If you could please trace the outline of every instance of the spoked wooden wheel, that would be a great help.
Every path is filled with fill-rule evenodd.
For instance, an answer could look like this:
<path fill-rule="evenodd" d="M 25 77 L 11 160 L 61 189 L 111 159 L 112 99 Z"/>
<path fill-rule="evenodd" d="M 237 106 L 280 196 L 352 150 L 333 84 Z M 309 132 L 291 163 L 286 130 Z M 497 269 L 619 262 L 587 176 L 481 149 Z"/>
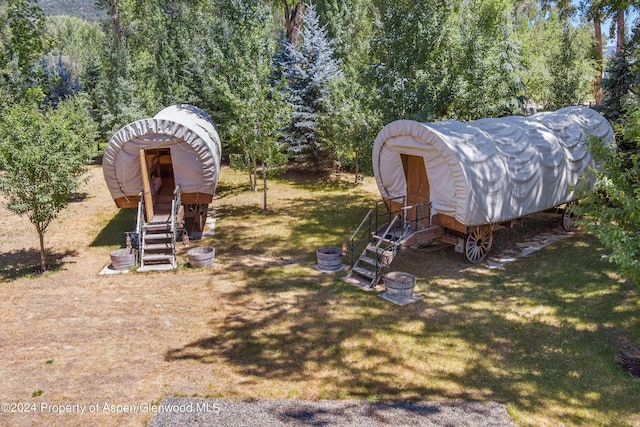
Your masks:
<path fill-rule="evenodd" d="M 565 231 L 571 231 L 575 230 L 576 226 L 576 222 L 580 217 L 581 210 L 577 202 L 571 202 L 566 205 L 563 211 L 562 226 Z"/>
<path fill-rule="evenodd" d="M 492 243 L 492 227 L 488 224 L 483 226 L 478 226 L 472 229 L 467 235 L 465 239 L 465 254 L 468 261 L 472 263 L 478 263 L 485 259 L 490 250 Z"/>

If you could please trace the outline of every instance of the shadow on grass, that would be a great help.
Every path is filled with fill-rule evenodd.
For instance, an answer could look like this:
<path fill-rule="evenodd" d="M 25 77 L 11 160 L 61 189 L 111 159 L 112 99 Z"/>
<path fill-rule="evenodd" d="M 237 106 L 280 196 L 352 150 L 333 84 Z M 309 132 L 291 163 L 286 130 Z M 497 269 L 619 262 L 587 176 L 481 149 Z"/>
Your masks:
<path fill-rule="evenodd" d="M 41 273 L 40 266 L 40 251 L 35 249 L 23 249 L 16 251 L 7 253 L 3 253 L 0 259 L 0 282 L 12 281 L 20 278 L 33 276 Z M 78 251 L 72 250 L 68 250 L 64 252 L 57 252 L 51 253 L 47 250 L 46 255 L 47 272 L 58 271 L 63 267 L 65 259 L 76 256 Z"/>
<path fill-rule="evenodd" d="M 356 183 L 353 175 L 337 175 L 329 173 L 314 173 L 309 170 L 299 169 L 289 169 L 281 176 L 273 179 L 289 182 L 292 186 L 314 192 L 321 191 L 340 191 L 351 190 L 358 187 L 360 184 Z"/>
<path fill-rule="evenodd" d="M 120 209 L 117 213 L 105 226 L 90 245 L 94 247 L 113 246 L 124 246 L 125 242 L 125 233 L 135 230 L 136 218 L 136 214 L 135 210 L 124 209 Z"/>
<path fill-rule="evenodd" d="M 217 207 L 217 219 L 214 245 L 219 247 L 219 255 L 235 260 L 230 269 L 242 271 L 246 266 L 245 257 L 269 255 L 283 257 L 292 257 L 298 260 L 312 263 L 315 259 L 315 252 L 320 246 L 339 245 L 350 237 L 368 210 L 371 201 L 365 196 L 339 193 L 325 196 L 317 200 L 292 200 L 284 206 L 276 206 L 268 212 L 262 212 L 259 207 L 223 205 Z"/>
<path fill-rule="evenodd" d="M 227 197 L 231 197 L 236 196 L 243 193 L 251 191 L 249 183 L 241 184 L 231 184 L 223 182 L 219 182 L 216 188 L 216 196 L 218 199 Z"/>
<path fill-rule="evenodd" d="M 424 300 L 400 308 L 331 277 L 282 266 L 248 269 L 244 284 L 229 299 L 237 308 L 222 321 L 214 334 L 166 352 L 166 361 L 192 360 L 204 363 L 224 363 L 241 373 L 262 380 L 318 383 L 318 398 L 367 398 L 421 400 L 435 399 L 474 400 L 493 400 L 510 404 L 517 413 L 553 424 L 590 425 L 608 422 L 617 425 L 631 425 L 640 408 L 640 384 L 615 364 L 615 335 L 628 334 L 639 340 L 640 320 L 634 300 L 638 295 L 630 283 L 616 279 L 610 265 L 601 260 L 602 250 L 590 236 L 565 240 L 494 271 L 451 261 L 456 253 L 435 252 L 411 264 Z M 264 305 L 248 304 L 258 295 L 266 296 Z"/>
<path fill-rule="evenodd" d="M 81 192 L 83 193 L 74 193 L 68 200 L 69 203 L 77 203 L 85 201 L 89 196 L 89 194 L 85 192 Z"/>

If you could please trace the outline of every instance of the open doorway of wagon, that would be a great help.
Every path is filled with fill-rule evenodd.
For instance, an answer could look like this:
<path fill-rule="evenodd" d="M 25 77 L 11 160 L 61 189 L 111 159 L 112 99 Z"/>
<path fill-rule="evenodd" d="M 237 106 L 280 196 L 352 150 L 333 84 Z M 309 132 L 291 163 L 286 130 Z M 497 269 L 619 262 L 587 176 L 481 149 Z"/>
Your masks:
<path fill-rule="evenodd" d="M 420 156 L 401 154 L 401 158 L 406 181 L 406 206 L 408 207 L 406 213 L 406 220 L 413 231 L 417 231 L 427 228 L 429 225 L 430 205 L 429 207 L 430 195 L 430 189 L 428 177 L 425 166 L 424 158 Z"/>
<path fill-rule="evenodd" d="M 140 150 L 140 162 L 143 182 L 145 209 L 145 213 L 148 221 L 164 221 L 168 220 L 171 212 L 171 207 L 175 185 L 175 181 L 170 148 L 162 148 L 160 149 L 150 149 Z"/>

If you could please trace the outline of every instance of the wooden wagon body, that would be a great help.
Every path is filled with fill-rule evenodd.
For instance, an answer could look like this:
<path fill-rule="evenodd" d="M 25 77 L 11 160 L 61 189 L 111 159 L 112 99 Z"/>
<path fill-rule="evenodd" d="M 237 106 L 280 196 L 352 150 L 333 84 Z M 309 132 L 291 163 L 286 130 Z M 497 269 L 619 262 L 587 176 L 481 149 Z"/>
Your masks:
<path fill-rule="evenodd" d="M 115 203 L 120 208 L 138 208 L 138 222 L 135 233 L 143 250 L 145 232 L 152 241 L 151 230 L 161 230 L 166 235 L 171 233 L 172 263 L 175 267 L 175 241 L 177 232 L 185 234 L 185 221 L 190 223 L 188 231 L 199 233 L 204 227 L 209 203 L 213 200 L 220 170 L 221 144 L 214 122 L 204 111 L 189 105 L 174 105 L 164 109 L 152 118 L 138 120 L 123 127 L 114 134 L 103 154 L 103 172 L 106 184 Z M 152 251 L 154 243 L 159 253 L 161 245 L 157 242 L 148 244 L 148 261 L 152 260 Z M 156 253 L 155 257 L 162 262 L 164 254 Z"/>
<path fill-rule="evenodd" d="M 605 118 L 593 109 L 577 106 L 526 116 L 515 116 L 469 122 L 449 121 L 430 123 L 401 120 L 390 123 L 379 132 L 373 147 L 373 171 L 387 213 L 400 216 L 394 228 L 402 228 L 402 244 L 440 239 L 456 245 L 456 250 L 464 252 L 470 262 L 482 261 L 490 249 L 493 227 L 497 224 L 504 224 L 527 215 L 559 207 L 575 201 L 574 187 L 593 160 L 586 146 L 590 137 L 598 137 L 609 143 L 613 143 L 613 130 Z M 384 225 L 376 234 L 393 234 L 394 226 L 387 230 Z"/>

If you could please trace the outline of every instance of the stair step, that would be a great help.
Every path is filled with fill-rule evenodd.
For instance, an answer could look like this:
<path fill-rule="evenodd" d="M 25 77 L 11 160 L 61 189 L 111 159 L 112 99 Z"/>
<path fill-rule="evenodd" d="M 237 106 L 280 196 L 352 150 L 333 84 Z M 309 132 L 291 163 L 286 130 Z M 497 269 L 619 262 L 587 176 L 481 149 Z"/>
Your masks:
<path fill-rule="evenodd" d="M 372 287 L 372 280 L 367 278 L 363 278 L 360 276 L 355 276 L 351 274 L 345 276 L 341 279 L 345 282 L 355 286 L 365 291 L 373 291 L 375 287 Z"/>
<path fill-rule="evenodd" d="M 160 223 L 148 223 L 144 225 L 145 230 L 150 231 L 164 231 L 172 229 L 170 223 L 162 222 L 158 222 Z"/>
<path fill-rule="evenodd" d="M 372 237 L 372 241 L 380 242 L 390 244 L 388 245 L 392 245 L 396 244 L 399 239 L 390 239 L 375 235 Z"/>
<path fill-rule="evenodd" d="M 391 249 L 377 246 L 371 243 L 367 245 L 366 250 L 373 252 L 376 252 L 380 254 L 387 252 L 391 253 Z"/>
<path fill-rule="evenodd" d="M 147 255 L 145 254 L 142 259 L 146 264 L 146 262 L 161 261 L 168 261 L 172 262 L 173 260 L 173 255 L 163 254 L 155 254 Z"/>
<path fill-rule="evenodd" d="M 352 268 L 352 272 L 355 272 L 361 275 L 369 278 L 373 280 L 376 276 L 375 272 L 359 267 L 354 267 Z"/>
<path fill-rule="evenodd" d="M 171 240 L 172 238 L 172 233 L 164 232 L 155 232 L 153 233 L 146 233 L 145 236 L 145 241 L 150 240 L 159 240 L 164 239 Z"/>
<path fill-rule="evenodd" d="M 172 250 L 173 250 L 173 246 L 171 242 L 167 242 L 165 243 L 145 243 L 144 248 L 145 252 L 148 251 Z"/>
<path fill-rule="evenodd" d="M 164 264 L 150 264 L 139 267 L 136 271 L 140 272 L 161 271 L 169 271 L 175 269 L 176 267 L 172 264 L 162 263 Z"/>
<path fill-rule="evenodd" d="M 359 257 L 359 261 L 363 262 L 372 266 L 375 266 L 380 262 L 383 260 L 378 260 L 378 261 L 374 258 L 368 257 L 363 255 Z"/>

